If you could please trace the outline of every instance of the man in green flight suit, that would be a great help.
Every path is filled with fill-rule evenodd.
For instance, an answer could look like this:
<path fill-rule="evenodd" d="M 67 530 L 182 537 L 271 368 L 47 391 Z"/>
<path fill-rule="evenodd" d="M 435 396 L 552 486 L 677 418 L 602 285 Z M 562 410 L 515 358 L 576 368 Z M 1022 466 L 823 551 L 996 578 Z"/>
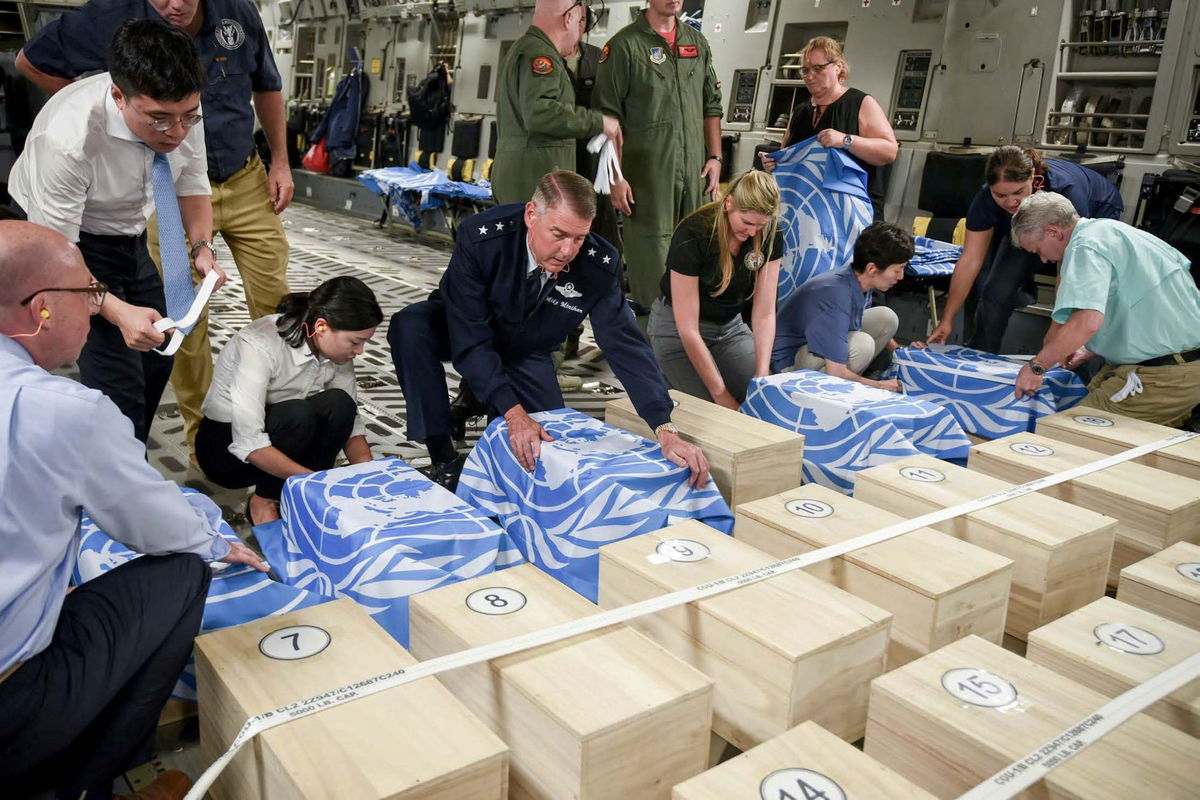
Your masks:
<path fill-rule="evenodd" d="M 621 163 L 627 181 L 612 188 L 612 205 L 623 214 L 623 247 L 632 298 L 646 315 L 657 297 L 670 240 L 675 224 L 717 190 L 722 166 L 720 124 L 723 106 L 709 46 L 701 33 L 677 20 L 683 0 L 649 0 L 647 9 L 636 20 L 615 34 L 604 48 L 593 94 L 593 107 L 607 115 L 616 116 L 626 134 Z"/>
<path fill-rule="evenodd" d="M 618 119 L 576 104 L 572 77 L 563 58 L 576 54 L 585 25 L 583 20 L 590 12 L 583 0 L 537 0 L 532 24 L 524 35 L 513 44 L 502 63 L 498 80 L 497 115 L 498 143 L 492 173 L 492 187 L 497 203 L 525 202 L 532 194 L 542 176 L 556 168 L 574 171 L 576 167 L 576 140 L 602 132 L 619 144 L 621 133 Z"/>

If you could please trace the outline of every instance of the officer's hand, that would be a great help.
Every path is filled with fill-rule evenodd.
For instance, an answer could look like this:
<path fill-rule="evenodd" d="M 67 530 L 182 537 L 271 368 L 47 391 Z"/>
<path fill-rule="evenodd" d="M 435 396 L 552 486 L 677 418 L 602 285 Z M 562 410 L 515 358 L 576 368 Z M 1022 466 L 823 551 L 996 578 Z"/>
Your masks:
<path fill-rule="evenodd" d="M 519 404 L 503 414 L 507 423 L 510 445 L 518 461 L 525 470 L 532 472 L 540 455 L 541 442 L 546 441 L 553 441 L 553 437 L 548 434 L 543 427 L 529 416 Z"/>
<path fill-rule="evenodd" d="M 116 299 L 110 296 L 106 298 L 103 312 L 106 318 L 118 327 L 127 347 L 136 351 L 146 352 L 162 344 L 165 339 L 165 333 L 154 329 L 153 324 L 163 316 L 157 311 L 149 307 L 134 306 L 121 301 L 110 303 Z"/>
<path fill-rule="evenodd" d="M 898 393 L 902 392 L 902 388 L 898 379 L 888 379 L 880 381 L 876 381 L 874 385 L 878 388 Z"/>
<path fill-rule="evenodd" d="M 201 279 L 207 276 L 209 272 L 216 271 L 218 278 L 213 290 L 214 292 L 222 287 L 226 281 L 227 277 L 223 270 L 216 264 L 214 255 L 210 249 L 206 247 L 200 247 L 197 250 L 193 263 L 194 268 Z"/>
<path fill-rule="evenodd" d="M 217 560 L 223 563 L 236 564 L 246 564 L 261 572 L 268 572 L 269 564 L 250 548 L 241 542 L 230 542 L 230 551 L 223 557 Z"/>
<path fill-rule="evenodd" d="M 714 200 L 719 188 L 722 164 L 715 159 L 708 159 L 702 171 L 702 176 L 706 178 L 707 182 L 705 192 Z"/>
<path fill-rule="evenodd" d="M 1094 357 L 1094 353 L 1085 347 L 1081 347 L 1066 357 L 1063 362 L 1063 366 L 1068 369 L 1073 369 L 1081 364 Z"/>
<path fill-rule="evenodd" d="M 268 174 L 268 193 L 274 214 L 278 215 L 289 206 L 293 198 L 295 189 L 290 167 L 286 160 L 275 159 Z"/>
<path fill-rule="evenodd" d="M 622 181 L 611 186 L 611 201 L 615 209 L 626 216 L 632 216 L 632 206 L 635 202 L 633 198 L 633 194 L 628 181 Z"/>
<path fill-rule="evenodd" d="M 709 465 L 701 449 L 697 446 L 684 440 L 677 434 L 667 431 L 663 431 L 658 438 L 664 457 L 669 461 L 682 467 L 686 467 L 692 472 L 688 483 L 694 488 L 701 488 L 707 484 L 709 476 Z"/>
<path fill-rule="evenodd" d="M 614 117 L 607 115 L 603 115 L 603 132 L 609 140 L 613 142 L 614 146 L 620 148 L 623 143 L 623 137 L 620 122 Z"/>
<path fill-rule="evenodd" d="M 1043 380 L 1042 376 L 1035 375 L 1029 365 L 1027 364 L 1021 368 L 1016 379 L 1014 395 L 1017 399 L 1021 399 L 1035 395 L 1038 389 L 1041 387 Z"/>
<path fill-rule="evenodd" d="M 776 164 L 775 160 L 765 153 L 760 153 L 759 155 L 761 164 L 764 171 L 771 173 L 775 168 Z"/>
<path fill-rule="evenodd" d="M 926 339 L 926 344 L 945 343 L 948 338 L 953 332 L 953 323 L 948 319 L 944 318 L 933 331 L 929 335 Z"/>

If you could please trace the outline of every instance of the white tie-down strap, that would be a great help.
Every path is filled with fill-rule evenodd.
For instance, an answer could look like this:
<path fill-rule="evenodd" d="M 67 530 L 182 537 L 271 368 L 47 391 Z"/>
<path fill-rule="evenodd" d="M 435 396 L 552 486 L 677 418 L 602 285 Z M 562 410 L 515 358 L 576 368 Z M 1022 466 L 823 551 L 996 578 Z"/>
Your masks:
<path fill-rule="evenodd" d="M 186 334 L 180 328 L 189 330 L 196 324 L 203 309 L 210 298 L 219 276 L 214 269 L 207 274 L 197 291 L 194 299 L 185 316 L 180 320 L 176 321 L 169 317 L 162 318 L 153 324 L 154 329 L 161 332 L 174 328 L 172 335 L 161 348 L 153 351 L 165 356 L 171 356 L 179 349 Z"/>
<path fill-rule="evenodd" d="M 1144 389 L 1143 385 L 1135 369 L 1129 371 L 1124 386 L 1110 397 L 1110 402 L 1115 403 L 1119 403 L 1133 395 L 1141 394 Z"/>
<path fill-rule="evenodd" d="M 613 144 L 603 132 L 590 139 L 587 148 L 590 153 L 599 153 L 600 157 L 594 187 L 598 194 L 610 195 L 612 186 L 625 181 L 621 170 L 619 157 Z"/>

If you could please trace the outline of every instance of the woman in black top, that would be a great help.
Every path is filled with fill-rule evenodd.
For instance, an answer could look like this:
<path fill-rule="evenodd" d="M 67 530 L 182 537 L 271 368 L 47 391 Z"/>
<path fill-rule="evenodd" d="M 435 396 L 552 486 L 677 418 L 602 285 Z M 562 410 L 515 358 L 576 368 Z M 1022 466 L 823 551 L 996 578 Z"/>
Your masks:
<path fill-rule="evenodd" d="M 884 111 L 875 99 L 862 91 L 844 86 L 849 72 L 841 46 L 830 37 L 820 36 L 811 39 L 802 51 L 802 76 L 812 98 L 794 107 L 790 117 L 783 147 L 817 136 L 821 146 L 842 148 L 866 171 L 868 191 L 873 207 L 875 221 L 883 221 L 883 207 L 886 188 L 879 176 L 879 168 L 895 161 L 899 146 Z M 764 169 L 769 172 L 774 169 L 774 161 L 764 153 L 761 158 Z"/>
<path fill-rule="evenodd" d="M 683 219 L 674 232 L 661 285 L 662 296 L 652 306 L 647 332 L 656 356 L 671 387 L 735 410 L 744 398 L 751 378 L 768 374 L 774 337 L 776 295 L 784 244 L 779 226 L 780 194 L 776 180 L 766 172 L 750 171 L 736 177 L 717 200 L 705 205 Z M 745 304 L 752 296 L 752 332 L 740 315 Z"/>

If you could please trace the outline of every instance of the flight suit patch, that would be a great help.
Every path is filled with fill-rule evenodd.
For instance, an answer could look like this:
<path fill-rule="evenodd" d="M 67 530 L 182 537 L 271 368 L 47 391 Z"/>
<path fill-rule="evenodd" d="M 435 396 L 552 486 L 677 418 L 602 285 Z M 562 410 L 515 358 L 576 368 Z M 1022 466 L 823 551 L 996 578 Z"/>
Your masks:
<path fill-rule="evenodd" d="M 678 49 L 678 55 L 682 58 L 694 58 L 698 57 L 698 47 L 693 45 L 694 46 L 680 46 Z"/>
<path fill-rule="evenodd" d="M 547 75 L 553 72 L 554 67 L 552 62 L 548 57 L 542 56 L 537 56 L 532 61 L 532 70 L 535 74 L 542 75 Z"/>
<path fill-rule="evenodd" d="M 649 49 L 649 58 L 652 63 L 657 64 L 661 64 L 665 62 L 667 56 L 664 48 L 656 46 Z"/>
<path fill-rule="evenodd" d="M 603 48 L 601 54 L 599 58 L 598 63 L 605 63 L 609 56 L 610 52 L 610 47 L 607 43 Z"/>

